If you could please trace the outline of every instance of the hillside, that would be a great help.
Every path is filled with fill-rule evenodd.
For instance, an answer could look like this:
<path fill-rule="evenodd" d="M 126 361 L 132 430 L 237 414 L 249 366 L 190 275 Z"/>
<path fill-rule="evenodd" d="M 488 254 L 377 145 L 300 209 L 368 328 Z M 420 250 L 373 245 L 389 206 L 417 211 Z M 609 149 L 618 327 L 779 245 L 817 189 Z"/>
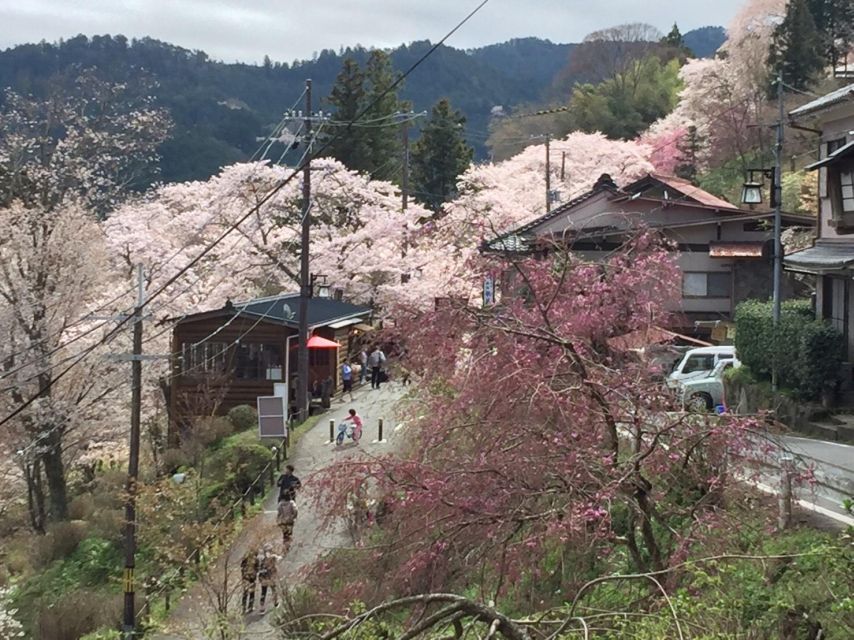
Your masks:
<path fill-rule="evenodd" d="M 204 52 L 190 50 L 148 38 L 129 40 L 122 36 L 79 36 L 65 41 L 22 45 L 0 52 L 0 86 L 43 95 L 50 83 L 69 79 L 77 69 L 94 68 L 102 78 L 130 85 L 140 91 L 150 91 L 161 105 L 170 110 L 175 126 L 172 139 L 162 146 L 162 177 L 166 182 L 208 178 L 222 165 L 247 158 L 257 146 L 256 138 L 268 132 L 301 93 L 305 78 L 313 78 L 316 109 L 328 107 L 323 99 L 329 93 L 344 58 L 349 55 L 364 63 L 368 55 L 368 49 L 324 50 L 312 60 L 261 65 L 227 64 L 210 59 Z M 496 104 L 508 107 L 540 100 L 552 84 L 555 75 L 566 65 L 575 45 L 525 37 L 466 51 L 443 45 L 409 77 L 400 97 L 410 101 L 416 111 L 427 110 L 441 97 L 447 97 L 467 115 L 470 140 L 478 156 L 483 158 L 490 111 Z M 427 41 L 417 41 L 391 51 L 392 63 L 397 70 L 406 70 L 432 45 Z M 705 54 L 723 34 L 718 27 L 686 33 L 684 40 Z"/>

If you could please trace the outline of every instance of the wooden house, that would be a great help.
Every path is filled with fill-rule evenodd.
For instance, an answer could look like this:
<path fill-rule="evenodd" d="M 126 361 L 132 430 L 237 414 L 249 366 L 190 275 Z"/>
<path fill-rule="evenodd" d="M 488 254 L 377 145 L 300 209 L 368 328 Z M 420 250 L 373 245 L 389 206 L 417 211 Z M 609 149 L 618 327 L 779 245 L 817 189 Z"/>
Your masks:
<path fill-rule="evenodd" d="M 556 245 L 564 245 L 577 254 L 591 260 L 603 260 L 641 228 L 660 233 L 674 246 L 682 278 L 682 297 L 670 329 L 690 335 L 708 337 L 709 329 L 714 323 L 731 321 L 737 303 L 748 298 L 767 299 L 771 294 L 772 272 L 772 212 L 739 208 L 678 177 L 651 174 L 620 189 L 607 174 L 600 177 L 591 190 L 552 210 L 547 214 L 500 236 L 485 246 L 486 251 L 521 254 L 547 252 Z M 784 213 L 782 227 L 811 227 L 816 223 L 813 217 Z"/>
<path fill-rule="evenodd" d="M 233 407 L 244 404 L 255 406 L 257 396 L 268 396 L 287 388 L 291 405 L 295 400 L 297 361 L 299 294 L 284 294 L 240 303 L 227 302 L 223 308 L 184 316 L 175 320 L 172 336 L 172 353 L 177 354 L 172 363 L 172 383 L 169 390 L 171 423 L 176 424 L 191 416 L 225 414 Z M 340 365 L 347 359 L 356 359 L 360 338 L 373 327 L 369 326 L 370 308 L 330 298 L 312 296 L 308 301 L 309 334 L 338 343 L 338 348 L 309 349 L 310 368 L 309 389 L 331 379 L 334 390 L 340 386 Z"/>

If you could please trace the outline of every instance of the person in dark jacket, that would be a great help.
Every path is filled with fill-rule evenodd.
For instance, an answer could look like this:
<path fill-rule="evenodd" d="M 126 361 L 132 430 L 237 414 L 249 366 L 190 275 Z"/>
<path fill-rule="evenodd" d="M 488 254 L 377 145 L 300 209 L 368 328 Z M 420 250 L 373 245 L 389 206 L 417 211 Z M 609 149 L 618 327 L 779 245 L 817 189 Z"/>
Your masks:
<path fill-rule="evenodd" d="M 301 488 L 301 482 L 294 474 L 294 466 L 287 464 L 284 472 L 279 478 L 277 484 L 279 491 L 278 501 L 295 500 L 297 490 Z"/>

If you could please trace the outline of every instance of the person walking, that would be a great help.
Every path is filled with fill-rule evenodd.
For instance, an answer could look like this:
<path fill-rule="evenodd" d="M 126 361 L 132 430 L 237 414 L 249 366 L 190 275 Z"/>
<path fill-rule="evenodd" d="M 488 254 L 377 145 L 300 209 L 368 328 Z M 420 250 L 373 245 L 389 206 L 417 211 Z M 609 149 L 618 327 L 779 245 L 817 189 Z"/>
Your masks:
<path fill-rule="evenodd" d="M 259 608 L 259 612 L 263 613 L 265 609 L 265 602 L 268 588 L 271 592 L 274 607 L 278 607 L 278 595 L 277 591 L 278 575 L 277 561 L 279 560 L 279 556 L 273 553 L 271 544 L 266 543 L 261 554 L 259 555 L 258 574 L 261 590 Z"/>
<path fill-rule="evenodd" d="M 277 512 L 277 524 L 282 532 L 282 552 L 283 556 L 288 553 L 293 537 L 293 531 L 298 512 L 296 504 L 294 500 L 286 500 L 279 502 Z"/>
<path fill-rule="evenodd" d="M 349 393 L 351 403 L 353 400 L 353 368 L 349 362 L 345 361 L 342 366 L 342 385 L 343 385 L 341 398 L 341 402 L 344 402 L 344 398 L 345 394 Z"/>
<path fill-rule="evenodd" d="M 377 345 L 371 354 L 368 359 L 368 364 L 371 369 L 371 381 L 372 389 L 379 389 L 380 387 L 382 366 L 386 361 L 386 357 L 385 355 L 378 345 Z"/>
<path fill-rule="evenodd" d="M 359 371 L 360 380 L 360 384 L 364 384 L 366 380 L 368 365 L 368 355 L 365 349 L 363 347 L 360 351 L 359 355 L 360 373 Z"/>
<path fill-rule="evenodd" d="M 293 465 L 287 464 L 284 472 L 278 479 L 277 484 L 279 491 L 278 501 L 281 502 L 285 500 L 295 500 L 297 490 L 301 488 L 301 483 L 298 477 L 294 475 L 294 469 Z"/>
<path fill-rule="evenodd" d="M 241 560 L 242 606 L 243 614 L 247 614 L 253 611 L 255 595 L 259 566 L 258 561 L 259 553 L 257 547 L 250 547 Z"/>

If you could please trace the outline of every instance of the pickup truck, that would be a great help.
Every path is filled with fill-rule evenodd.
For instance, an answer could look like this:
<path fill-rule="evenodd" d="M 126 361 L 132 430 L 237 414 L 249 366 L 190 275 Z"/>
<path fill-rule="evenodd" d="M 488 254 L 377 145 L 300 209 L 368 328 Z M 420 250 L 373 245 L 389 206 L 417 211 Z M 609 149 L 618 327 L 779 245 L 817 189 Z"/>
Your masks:
<path fill-rule="evenodd" d="M 725 405 L 723 376 L 726 371 L 734 366 L 738 366 L 737 361 L 731 360 L 723 360 L 718 362 L 714 369 L 705 376 L 679 382 L 679 395 L 682 406 L 686 411 L 697 412 L 712 411 L 717 405 Z"/>

